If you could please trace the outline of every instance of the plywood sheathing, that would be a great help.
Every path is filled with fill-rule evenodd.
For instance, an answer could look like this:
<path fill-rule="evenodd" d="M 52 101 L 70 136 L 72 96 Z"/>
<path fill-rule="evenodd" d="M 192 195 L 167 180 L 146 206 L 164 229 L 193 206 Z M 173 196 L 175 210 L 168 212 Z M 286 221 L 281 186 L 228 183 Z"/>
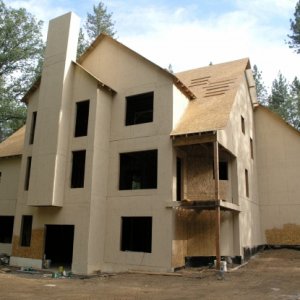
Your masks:
<path fill-rule="evenodd" d="M 266 230 L 265 232 L 267 244 L 276 245 L 300 245 L 300 225 L 294 224 L 286 224 L 281 228 L 275 228 Z"/>
<path fill-rule="evenodd" d="M 186 181 L 187 194 L 186 195 L 188 200 L 210 200 L 215 199 L 215 181 L 213 175 L 213 155 L 211 147 L 205 147 L 198 145 L 193 145 L 185 148 L 187 154 L 186 162 L 186 166 L 187 182 Z M 229 186 L 229 181 L 219 181 L 219 188 L 220 198 L 224 200 L 229 200 L 231 199 L 226 199 L 227 197 Z"/>
<path fill-rule="evenodd" d="M 24 140 L 25 136 L 25 126 L 23 126 L 13 134 L 10 136 L 0 144 L 0 157 L 6 157 L 10 156 L 21 155 L 23 151 Z"/>
<path fill-rule="evenodd" d="M 27 258 L 38 259 L 42 259 L 44 254 L 44 229 L 33 229 L 32 231 L 30 247 L 21 247 L 20 244 L 20 236 L 13 236 L 12 255 L 13 256 Z"/>
<path fill-rule="evenodd" d="M 227 124 L 232 107 L 237 91 L 245 77 L 245 71 L 250 68 L 249 58 L 248 60 L 247 58 L 226 63 L 214 65 L 202 68 L 195 69 L 188 71 L 175 74 L 197 97 L 195 100 L 189 102 L 189 104 L 185 112 L 177 125 L 171 134 L 172 136 L 217 130 L 224 128 Z"/>

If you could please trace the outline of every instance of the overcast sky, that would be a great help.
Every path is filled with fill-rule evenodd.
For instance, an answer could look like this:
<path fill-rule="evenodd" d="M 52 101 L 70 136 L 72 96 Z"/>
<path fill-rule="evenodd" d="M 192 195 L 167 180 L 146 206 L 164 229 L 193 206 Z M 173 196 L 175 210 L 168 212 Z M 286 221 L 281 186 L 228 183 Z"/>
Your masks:
<path fill-rule="evenodd" d="M 265 84 L 270 87 L 272 82 L 280 70 L 290 82 L 295 76 L 300 77 L 300 54 L 295 54 L 285 42 L 290 31 L 290 23 L 288 19 L 292 18 L 297 0 L 184 0 L 154 0 L 150 1 L 140 0 L 112 0 L 103 2 L 112 13 L 118 40 L 142 55 L 164 68 L 171 64 L 175 72 L 205 66 L 211 62 L 214 64 L 242 58 L 249 57 L 252 65 L 256 64 L 263 73 Z M 95 0 L 3 0 L 8 5 L 16 8 L 24 7 L 39 19 L 45 22 L 44 32 L 46 32 L 49 20 L 67 12 L 72 11 L 84 19 L 87 13 L 92 11 L 93 5 L 100 2 Z"/>

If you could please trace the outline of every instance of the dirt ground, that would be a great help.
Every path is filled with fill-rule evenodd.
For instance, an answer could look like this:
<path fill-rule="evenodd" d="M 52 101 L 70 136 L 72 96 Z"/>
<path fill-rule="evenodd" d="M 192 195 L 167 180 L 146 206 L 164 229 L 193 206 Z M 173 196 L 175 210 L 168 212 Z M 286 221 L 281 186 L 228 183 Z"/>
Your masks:
<path fill-rule="evenodd" d="M 68 279 L 59 279 L 45 278 L 41 275 L 34 275 L 14 273 L 0 274 L 0 299 L 84 299 L 132 300 L 149 299 L 228 299 L 232 300 L 239 299 L 275 299 L 300 300 L 300 251 L 288 249 L 279 249 L 277 250 L 268 250 L 255 256 L 243 267 L 226 273 L 224 280 L 219 280 L 215 271 L 204 269 L 197 269 L 183 270 L 172 275 L 155 275 L 135 273 L 115 274 L 111 276 L 102 276 L 85 279 L 76 278 Z"/>

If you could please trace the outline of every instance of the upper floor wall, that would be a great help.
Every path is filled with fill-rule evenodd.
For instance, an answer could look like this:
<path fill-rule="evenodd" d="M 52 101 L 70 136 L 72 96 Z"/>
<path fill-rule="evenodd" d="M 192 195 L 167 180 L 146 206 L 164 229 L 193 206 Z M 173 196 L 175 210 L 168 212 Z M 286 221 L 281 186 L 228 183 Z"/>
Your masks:
<path fill-rule="evenodd" d="M 90 52 L 82 62 L 83 67 L 87 69 L 97 77 L 110 86 L 117 92 L 113 100 L 111 116 L 111 141 L 132 138 L 165 135 L 169 135 L 173 126 L 173 113 L 175 106 L 183 104 L 184 108 L 187 98 L 174 86 L 172 76 L 165 71 L 129 49 L 108 37 L 104 36 L 102 40 L 97 45 L 95 49 Z M 138 124 L 127 124 L 128 103 L 132 97 L 148 93 L 153 93 L 153 106 L 144 108 L 147 110 L 152 110 L 152 119 Z M 176 98 L 176 103 L 173 103 L 173 98 Z M 136 105 L 141 102 L 138 98 Z"/>

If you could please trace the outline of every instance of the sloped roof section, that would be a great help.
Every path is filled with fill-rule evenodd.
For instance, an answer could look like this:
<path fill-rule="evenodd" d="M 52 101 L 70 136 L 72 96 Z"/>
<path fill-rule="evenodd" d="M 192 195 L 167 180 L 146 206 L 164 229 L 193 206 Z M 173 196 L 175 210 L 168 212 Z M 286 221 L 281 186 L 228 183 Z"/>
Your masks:
<path fill-rule="evenodd" d="M 91 77 L 97 81 L 99 87 L 104 89 L 113 94 L 114 94 L 117 92 L 114 90 L 110 87 L 104 83 L 98 78 L 95 76 L 81 65 L 79 63 L 75 62 L 72 63 L 76 64 L 74 65 L 86 73 Z"/>
<path fill-rule="evenodd" d="M 230 62 L 208 66 L 209 67 L 199 68 L 175 74 L 196 96 L 196 99 L 190 102 L 185 112 L 177 125 L 171 134 L 172 136 L 189 134 L 216 130 L 224 128 L 227 124 L 234 100 L 238 89 L 245 75 L 245 70 L 250 68 L 250 63 L 248 58 L 246 58 Z"/>
<path fill-rule="evenodd" d="M 7 157 L 11 156 L 22 155 L 23 151 L 24 142 L 25 134 L 25 125 L 22 127 L 9 137 L 1 143 L 0 144 L 0 157 Z"/>

